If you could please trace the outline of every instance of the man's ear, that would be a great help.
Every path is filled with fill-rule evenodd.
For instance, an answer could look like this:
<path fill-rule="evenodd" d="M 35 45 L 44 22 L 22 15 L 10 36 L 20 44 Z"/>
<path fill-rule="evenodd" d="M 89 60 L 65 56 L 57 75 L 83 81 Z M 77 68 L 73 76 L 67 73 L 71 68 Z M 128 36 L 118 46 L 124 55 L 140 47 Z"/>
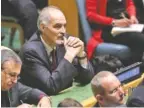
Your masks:
<path fill-rule="evenodd" d="M 102 96 L 99 94 L 95 96 L 97 100 L 98 103 L 103 103 L 104 100 L 103 96 Z"/>
<path fill-rule="evenodd" d="M 42 22 L 40 25 L 40 31 L 43 32 L 44 32 L 45 26 Z"/>

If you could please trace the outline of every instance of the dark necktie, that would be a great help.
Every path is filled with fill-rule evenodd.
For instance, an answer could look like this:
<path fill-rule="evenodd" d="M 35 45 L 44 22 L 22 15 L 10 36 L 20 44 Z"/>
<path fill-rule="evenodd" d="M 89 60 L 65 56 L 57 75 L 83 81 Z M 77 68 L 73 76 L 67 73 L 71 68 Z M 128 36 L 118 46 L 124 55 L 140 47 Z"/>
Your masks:
<path fill-rule="evenodd" d="M 52 60 L 51 65 L 51 69 L 52 71 L 56 69 L 56 51 L 54 50 L 52 50 L 51 54 Z"/>

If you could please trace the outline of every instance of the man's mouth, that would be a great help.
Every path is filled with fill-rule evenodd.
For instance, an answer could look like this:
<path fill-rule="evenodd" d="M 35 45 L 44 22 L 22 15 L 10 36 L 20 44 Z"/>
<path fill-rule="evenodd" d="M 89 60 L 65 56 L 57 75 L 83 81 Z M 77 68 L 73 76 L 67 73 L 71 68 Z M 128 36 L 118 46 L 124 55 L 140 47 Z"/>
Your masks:
<path fill-rule="evenodd" d="M 16 84 L 14 83 L 11 84 L 7 85 L 11 88 Z"/>
<path fill-rule="evenodd" d="M 122 99 L 121 97 L 119 101 L 123 101 L 123 97 Z"/>
<path fill-rule="evenodd" d="M 13 84 L 7 86 L 10 88 L 14 87 L 13 86 Z"/>
<path fill-rule="evenodd" d="M 64 40 L 63 36 L 59 37 L 58 36 L 57 40 Z"/>
<path fill-rule="evenodd" d="M 124 99 L 124 95 L 122 95 L 119 100 L 119 102 L 122 102 Z"/>

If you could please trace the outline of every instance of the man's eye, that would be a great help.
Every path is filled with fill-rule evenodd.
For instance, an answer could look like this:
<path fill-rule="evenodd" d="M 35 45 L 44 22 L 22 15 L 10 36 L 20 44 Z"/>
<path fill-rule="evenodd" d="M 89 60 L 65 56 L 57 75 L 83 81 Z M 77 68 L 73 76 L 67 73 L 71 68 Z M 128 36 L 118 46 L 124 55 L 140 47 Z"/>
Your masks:
<path fill-rule="evenodd" d="M 61 25 L 59 24 L 54 26 L 56 28 L 61 28 Z"/>
<path fill-rule="evenodd" d="M 17 75 L 13 74 L 10 74 L 10 76 L 15 77 Z"/>
<path fill-rule="evenodd" d="M 114 92 L 112 93 L 114 93 L 118 90 L 116 89 L 112 91 Z"/>
<path fill-rule="evenodd" d="M 118 90 L 116 89 L 115 89 L 111 91 L 110 90 L 110 94 L 112 94 L 116 92 Z"/>

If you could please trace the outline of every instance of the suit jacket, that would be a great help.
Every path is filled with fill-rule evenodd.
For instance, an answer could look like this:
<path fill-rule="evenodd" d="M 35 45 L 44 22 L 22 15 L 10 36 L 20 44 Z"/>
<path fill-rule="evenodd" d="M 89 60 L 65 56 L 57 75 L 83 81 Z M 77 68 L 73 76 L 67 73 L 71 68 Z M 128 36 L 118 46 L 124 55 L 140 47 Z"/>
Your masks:
<path fill-rule="evenodd" d="M 90 63 L 88 63 L 88 67 L 89 68 L 85 69 L 77 62 L 77 59 L 75 59 L 73 63 L 68 62 L 65 58 L 64 60 L 65 49 L 64 46 L 57 46 L 56 51 L 57 64 L 57 68 L 52 72 L 51 67 L 47 53 L 45 48 L 40 38 L 40 35 L 37 31 L 31 38 L 22 48 L 20 52 L 20 56 L 23 62 L 21 74 L 21 81 L 27 85 L 33 87 L 35 87 L 43 91 L 48 94 L 53 95 L 51 94 L 56 94 L 60 91 L 68 87 L 72 84 L 74 76 L 75 77 L 82 83 L 89 83 L 94 75 L 93 69 Z"/>
<path fill-rule="evenodd" d="M 35 105 L 39 102 L 40 98 L 40 96 L 45 95 L 46 95 L 46 94 L 37 89 L 33 89 L 22 84 L 18 82 L 17 84 L 8 91 L 1 91 L 1 96 L 2 94 L 1 98 L 1 102 L 2 106 L 0 107 L 16 107 L 21 104 L 23 103 L 20 103 L 20 101 L 21 100 L 26 103 L 32 104 L 36 104 Z"/>
<path fill-rule="evenodd" d="M 143 81 L 135 88 L 134 89 L 130 96 L 129 97 L 126 104 L 127 104 L 127 107 L 144 107 L 144 78 Z"/>
<path fill-rule="evenodd" d="M 90 22 L 96 24 L 98 24 L 98 27 L 96 29 L 92 30 L 92 36 L 89 40 L 88 44 L 87 45 L 88 56 L 89 60 L 91 58 L 95 48 L 97 47 L 97 45 L 103 42 L 103 39 L 101 37 L 102 31 L 102 27 L 108 26 L 111 25 L 111 24 L 113 20 L 113 18 L 109 17 L 106 16 L 107 0 L 86 0 L 86 14 L 89 21 Z M 134 15 L 134 17 L 136 13 L 135 11 L 135 7 L 132 0 L 125 0 L 126 2 L 126 9 L 129 15 L 130 16 Z"/>

